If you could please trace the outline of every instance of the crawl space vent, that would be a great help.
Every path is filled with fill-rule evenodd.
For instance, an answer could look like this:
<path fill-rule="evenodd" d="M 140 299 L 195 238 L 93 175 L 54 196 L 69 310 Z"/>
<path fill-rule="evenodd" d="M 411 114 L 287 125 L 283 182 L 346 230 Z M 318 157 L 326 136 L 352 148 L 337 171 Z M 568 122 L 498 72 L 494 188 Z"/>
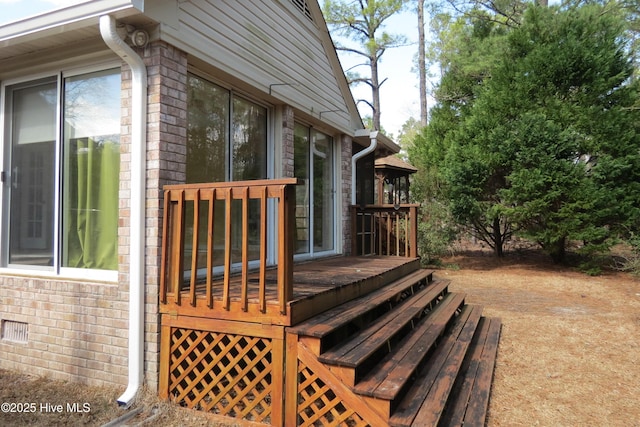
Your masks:
<path fill-rule="evenodd" d="M 26 343 L 28 340 L 28 323 L 12 321 L 8 320 L 2 320 L 2 340 L 5 340 L 15 342 Z"/>

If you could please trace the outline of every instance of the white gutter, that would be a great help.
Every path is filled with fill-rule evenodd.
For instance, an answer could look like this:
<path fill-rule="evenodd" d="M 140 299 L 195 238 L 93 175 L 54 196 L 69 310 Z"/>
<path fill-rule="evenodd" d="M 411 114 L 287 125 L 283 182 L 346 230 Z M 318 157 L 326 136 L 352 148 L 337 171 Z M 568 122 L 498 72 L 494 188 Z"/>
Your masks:
<path fill-rule="evenodd" d="M 378 131 L 372 131 L 365 129 L 356 131 L 356 136 L 369 136 L 371 143 L 368 147 L 352 156 L 351 181 L 351 204 L 354 205 L 356 204 L 356 165 L 358 160 L 363 157 L 371 153 L 376 150 L 378 139 L 377 141 Z"/>
<path fill-rule="evenodd" d="M 105 43 L 131 67 L 132 77 L 131 114 L 131 179 L 130 202 L 130 218 L 129 315 L 128 382 L 127 390 L 117 399 L 120 405 L 129 406 L 143 383 L 144 371 L 144 282 L 145 194 L 146 182 L 145 177 L 147 97 L 147 76 L 146 67 L 141 57 L 117 35 L 115 18 L 109 15 L 102 15 L 100 19 L 100 32 Z"/>

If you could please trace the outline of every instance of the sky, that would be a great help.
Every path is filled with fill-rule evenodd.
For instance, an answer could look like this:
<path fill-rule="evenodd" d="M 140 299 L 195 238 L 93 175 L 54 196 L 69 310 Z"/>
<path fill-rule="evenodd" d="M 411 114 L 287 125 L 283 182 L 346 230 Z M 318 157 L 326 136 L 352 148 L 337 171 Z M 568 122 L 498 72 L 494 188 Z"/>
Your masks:
<path fill-rule="evenodd" d="M 379 66 L 379 74 L 380 80 L 388 78 L 381 88 L 381 124 L 386 133 L 398 136 L 403 124 L 411 117 L 418 119 L 420 114 L 419 107 L 418 77 L 416 73 L 412 71 L 414 58 L 417 52 L 417 18 L 414 11 L 401 13 L 389 19 L 384 30 L 394 34 L 404 34 L 411 44 L 408 46 L 390 49 L 386 51 Z M 29 17 L 63 7 L 84 2 L 89 0 L 0 0 L 0 25 L 23 18 Z M 355 100 L 364 98 L 371 101 L 371 92 L 369 86 L 362 84 L 351 89 Z M 345 70 L 358 63 L 358 57 L 340 55 L 341 61 Z M 371 116 L 371 109 L 364 103 L 358 103 L 362 117 Z M 364 75 L 368 75 L 368 70 L 365 66 L 355 70 Z"/>

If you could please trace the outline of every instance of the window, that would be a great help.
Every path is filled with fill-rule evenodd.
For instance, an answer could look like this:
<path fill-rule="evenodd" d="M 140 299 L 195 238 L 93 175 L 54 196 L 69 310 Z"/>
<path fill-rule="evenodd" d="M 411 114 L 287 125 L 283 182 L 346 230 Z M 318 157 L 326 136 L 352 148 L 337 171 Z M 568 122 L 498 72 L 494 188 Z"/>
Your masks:
<path fill-rule="evenodd" d="M 310 254 L 334 250 L 334 215 L 335 211 L 334 200 L 333 142 L 330 137 L 318 131 L 297 123 L 294 130 L 294 175 L 305 183 L 296 188 L 296 254 Z"/>
<path fill-rule="evenodd" d="M 192 74 L 188 75 L 187 112 L 187 164 L 186 169 L 187 183 L 238 181 L 267 178 L 268 172 L 268 112 L 267 108 L 237 95 L 231 91 Z M 259 240 L 261 226 L 259 216 L 259 200 L 252 200 L 249 204 L 249 259 L 254 260 L 259 258 L 260 251 Z M 233 222 L 232 259 L 235 262 L 240 260 L 241 224 L 241 201 L 234 201 L 232 207 Z M 214 247 L 224 248 L 224 202 L 215 204 Z M 223 265 L 223 251 L 214 249 L 214 265 Z M 201 223 L 206 224 L 208 206 L 203 201 Z M 199 232 L 201 236 L 200 242 L 206 242 L 206 230 L 204 226 Z M 205 258 L 198 260 L 200 268 L 204 267 Z M 187 224 L 187 233 L 191 233 L 192 224 Z"/>
<path fill-rule="evenodd" d="M 120 156 L 120 70 L 115 69 L 79 75 L 56 77 L 13 85 L 6 88 L 4 193 L 8 216 L 5 226 L 6 239 L 5 264 L 57 270 L 65 267 L 104 270 L 117 270 L 118 197 Z"/>
<path fill-rule="evenodd" d="M 194 75 L 188 76 L 188 131 L 187 154 L 187 183 L 236 181 L 267 178 L 267 109 L 255 103 L 234 94 L 230 91 Z"/>

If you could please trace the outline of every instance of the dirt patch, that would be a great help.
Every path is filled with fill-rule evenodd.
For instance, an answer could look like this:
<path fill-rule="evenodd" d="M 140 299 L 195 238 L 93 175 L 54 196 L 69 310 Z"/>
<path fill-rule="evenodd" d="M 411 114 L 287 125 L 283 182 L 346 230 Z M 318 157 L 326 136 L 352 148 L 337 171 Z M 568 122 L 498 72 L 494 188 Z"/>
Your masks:
<path fill-rule="evenodd" d="M 640 281 L 627 274 L 610 272 L 594 278 L 565 267 L 550 264 L 545 256 L 533 251 L 514 251 L 503 259 L 496 259 L 486 251 L 478 250 L 446 259 L 445 263 L 457 267 L 437 270 L 436 276 L 452 280 L 451 290 L 467 293 L 467 303 L 484 305 L 484 315 L 501 317 L 503 324 L 488 419 L 488 426 L 611 426 L 640 427 Z M 115 401 L 123 389 L 95 388 L 31 377 L 0 370 L 0 402 L 33 403 L 38 404 L 36 412 L 0 413 L 0 426 L 100 426 L 126 413 Z M 159 400 L 151 393 L 146 393 L 134 407 L 143 409 L 126 425 L 198 426 L 225 425 L 197 411 L 187 410 Z M 43 404 L 63 405 L 63 413 L 43 412 L 39 406 Z M 89 404 L 89 411 L 68 411 L 67 403 L 80 405 Z"/>
<path fill-rule="evenodd" d="M 640 282 L 630 275 L 614 272 L 592 277 L 562 266 L 549 265 L 543 255 L 532 253 L 530 257 L 514 255 L 498 261 L 486 253 L 473 256 L 456 256 L 445 261 L 460 268 L 437 271 L 438 275 L 452 280 L 451 290 L 467 293 L 467 303 L 484 305 L 484 314 L 502 318 L 503 325 L 489 412 L 488 426 L 577 426 L 596 425 L 619 426 L 640 426 L 640 343 Z"/>

